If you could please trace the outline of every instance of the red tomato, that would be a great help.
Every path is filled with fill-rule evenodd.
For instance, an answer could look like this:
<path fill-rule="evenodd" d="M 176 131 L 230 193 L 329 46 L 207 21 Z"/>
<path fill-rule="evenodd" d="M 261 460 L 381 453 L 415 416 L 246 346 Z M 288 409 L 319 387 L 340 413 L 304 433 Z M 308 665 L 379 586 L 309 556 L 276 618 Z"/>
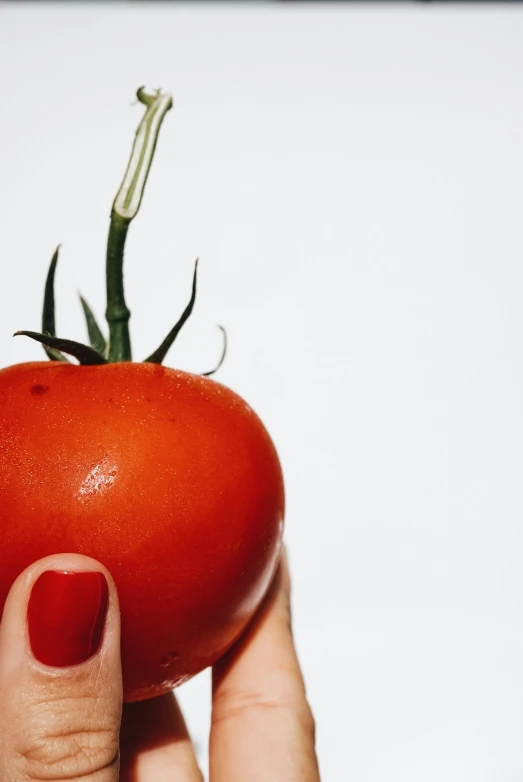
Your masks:
<path fill-rule="evenodd" d="M 275 448 L 261 421 L 240 397 L 214 380 L 148 363 L 115 363 L 97 366 L 77 366 L 54 361 L 22 364 L 0 370 L 0 527 L 2 531 L 2 567 L 0 571 L 0 606 L 16 576 L 35 559 L 61 552 L 79 552 L 96 558 L 109 568 L 118 588 L 122 614 L 122 648 L 125 701 L 139 700 L 162 694 L 212 664 L 241 633 L 263 598 L 275 570 L 281 546 L 284 505 L 282 473 Z"/>

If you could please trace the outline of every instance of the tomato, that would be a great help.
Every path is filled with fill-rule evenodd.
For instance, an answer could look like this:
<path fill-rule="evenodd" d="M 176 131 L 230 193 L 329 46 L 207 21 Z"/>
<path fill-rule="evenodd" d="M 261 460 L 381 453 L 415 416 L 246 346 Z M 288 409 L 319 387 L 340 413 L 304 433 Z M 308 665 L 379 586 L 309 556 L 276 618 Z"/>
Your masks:
<path fill-rule="evenodd" d="M 164 693 L 215 662 L 239 636 L 261 602 L 276 569 L 282 541 L 284 494 L 282 473 L 275 447 L 259 418 L 239 396 L 207 375 L 199 376 L 161 366 L 167 352 L 192 311 L 196 295 L 196 266 L 189 304 L 160 346 L 142 363 L 132 363 L 128 323 L 130 315 L 124 296 L 123 273 L 124 247 L 129 226 L 139 210 L 161 123 L 173 104 L 170 94 L 139 88 L 137 98 L 147 108 L 136 134 L 129 164 L 111 211 L 106 266 L 108 340 L 104 335 L 87 303 L 82 298 L 90 346 L 55 336 L 54 279 L 59 250 L 53 256 L 46 280 L 41 332 L 19 331 L 42 343 L 50 361 L 16 365 L 0 371 L 0 527 L 2 535 L 0 606 L 18 573 L 39 558 L 58 553 L 82 553 L 101 561 L 112 573 L 118 590 L 122 617 L 122 658 L 125 701 L 142 700 Z M 80 364 L 71 363 L 65 354 L 75 357 Z"/>
<path fill-rule="evenodd" d="M 99 366 L 80 366 L 55 362 L 19 364 L 0 371 L 0 526 L 2 530 L 1 605 L 15 577 L 34 560 L 59 552 L 77 552 L 92 556 L 107 566 L 115 579 L 121 604 L 123 668 L 125 700 L 137 700 L 161 694 L 212 664 L 237 638 L 257 608 L 273 576 L 281 545 L 284 505 L 282 473 L 276 451 L 261 421 L 240 397 L 214 380 L 148 363 L 116 363 Z"/>

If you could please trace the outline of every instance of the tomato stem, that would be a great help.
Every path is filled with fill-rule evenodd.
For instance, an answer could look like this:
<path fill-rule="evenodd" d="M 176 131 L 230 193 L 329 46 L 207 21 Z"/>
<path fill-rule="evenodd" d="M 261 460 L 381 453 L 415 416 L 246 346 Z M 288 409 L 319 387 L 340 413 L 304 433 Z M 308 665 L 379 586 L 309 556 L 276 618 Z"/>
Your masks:
<path fill-rule="evenodd" d="M 124 295 L 123 270 L 124 247 L 129 224 L 138 212 L 154 154 L 159 132 L 164 116 L 172 106 L 172 96 L 157 90 L 149 94 L 142 86 L 137 92 L 138 100 L 146 106 L 146 111 L 138 128 L 128 166 L 121 186 L 113 203 L 107 248 L 106 269 L 107 302 L 106 317 L 109 327 L 109 362 L 130 361 L 132 357 L 129 329 L 130 312 L 126 304 Z"/>
<path fill-rule="evenodd" d="M 106 279 L 107 299 L 106 318 L 109 328 L 109 361 L 113 362 L 124 361 L 131 361 L 132 355 L 129 328 L 130 311 L 126 304 L 124 295 L 123 272 L 124 247 L 129 223 L 123 220 L 112 212 L 108 240 L 106 262 Z"/>

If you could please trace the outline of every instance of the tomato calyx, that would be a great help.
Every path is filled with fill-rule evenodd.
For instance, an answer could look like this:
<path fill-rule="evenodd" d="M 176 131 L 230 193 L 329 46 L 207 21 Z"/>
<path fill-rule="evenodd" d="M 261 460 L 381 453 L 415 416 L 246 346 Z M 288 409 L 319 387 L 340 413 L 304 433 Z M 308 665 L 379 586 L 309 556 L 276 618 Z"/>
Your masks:
<path fill-rule="evenodd" d="M 52 360 L 67 361 L 66 357 L 58 356 L 54 358 L 57 353 L 65 352 L 76 358 L 81 365 L 91 365 L 108 364 L 107 359 L 91 347 L 75 341 L 61 338 L 54 337 L 48 334 L 44 334 L 28 330 L 20 330 L 15 332 L 14 336 L 21 335 L 27 336 L 43 344 L 44 348 Z"/>
<path fill-rule="evenodd" d="M 109 336 L 107 341 L 87 301 L 80 296 L 86 322 L 90 345 L 56 336 L 55 319 L 54 281 L 60 246 L 56 249 L 51 261 L 46 279 L 42 317 L 42 332 L 25 330 L 16 331 L 14 336 L 25 335 L 41 343 L 50 360 L 68 362 L 67 355 L 74 357 L 81 365 L 92 365 L 132 361 L 132 355 L 129 328 L 130 311 L 127 306 L 124 295 L 123 272 L 124 249 L 129 225 L 139 211 L 146 183 L 152 162 L 161 125 L 166 114 L 173 105 L 172 96 L 159 90 L 147 91 L 143 86 L 137 90 L 137 100 L 147 108 L 137 130 L 130 158 L 124 178 L 112 206 L 106 257 L 106 282 L 107 304 L 105 315 L 108 324 Z M 147 363 L 161 364 L 181 329 L 191 314 L 195 303 L 198 259 L 195 263 L 191 296 L 188 304 L 177 322 L 158 348 L 145 359 Z M 213 369 L 202 374 L 208 377 L 218 370 L 225 357 L 227 346 L 226 331 L 220 326 L 223 337 L 223 347 L 219 362 Z"/>

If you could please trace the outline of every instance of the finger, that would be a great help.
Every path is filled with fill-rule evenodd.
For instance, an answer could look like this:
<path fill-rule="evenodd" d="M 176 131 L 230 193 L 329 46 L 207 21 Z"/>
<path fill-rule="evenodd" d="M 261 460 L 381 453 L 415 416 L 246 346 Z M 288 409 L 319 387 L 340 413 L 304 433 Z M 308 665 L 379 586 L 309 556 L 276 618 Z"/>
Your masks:
<path fill-rule="evenodd" d="M 180 708 L 173 694 L 168 694 L 148 701 L 126 704 L 123 711 L 121 734 L 121 782 L 195 782 L 202 782 L 203 778 L 197 764 L 196 758 Z"/>
<path fill-rule="evenodd" d="M 0 706 L 2 713 L 0 728 L 0 779 L 18 782 L 30 780 L 100 782 L 115 782 L 118 778 L 118 745 L 122 696 L 120 656 L 120 622 L 116 589 L 108 571 L 94 559 L 74 554 L 62 554 L 41 559 L 21 574 L 9 592 L 0 625 Z"/>
<path fill-rule="evenodd" d="M 274 582 L 263 606 L 247 633 L 231 651 L 215 665 L 213 672 L 213 702 L 210 747 L 210 782 L 260 782 L 271 779 L 293 782 L 319 782 L 319 774 L 315 752 L 315 733 L 313 717 L 306 699 L 305 688 L 292 637 L 290 615 L 290 583 L 285 557 L 283 557 Z"/>

